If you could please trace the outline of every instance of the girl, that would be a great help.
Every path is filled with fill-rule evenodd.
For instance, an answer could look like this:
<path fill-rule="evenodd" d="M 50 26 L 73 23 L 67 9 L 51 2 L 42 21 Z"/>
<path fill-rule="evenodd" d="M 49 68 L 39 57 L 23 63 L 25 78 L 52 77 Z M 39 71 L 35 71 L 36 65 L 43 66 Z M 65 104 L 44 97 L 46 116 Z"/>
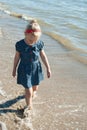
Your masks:
<path fill-rule="evenodd" d="M 26 108 L 31 109 L 32 109 L 32 97 L 34 96 L 34 92 L 38 90 L 38 86 L 41 80 L 43 80 L 43 74 L 41 64 L 39 60 L 39 56 L 40 56 L 42 60 L 46 67 L 47 73 L 47 75 L 48 79 L 51 75 L 51 72 L 49 63 L 46 55 L 43 49 L 44 45 L 45 44 L 41 41 L 39 39 L 41 35 L 41 30 L 39 25 L 36 20 L 32 20 L 28 25 L 25 30 L 25 38 L 17 42 L 15 46 L 16 46 L 16 53 L 14 59 L 13 71 L 12 74 L 14 78 L 16 75 L 16 68 L 17 70 L 17 83 L 22 85 L 25 89 L 25 96 L 26 104 Z"/>

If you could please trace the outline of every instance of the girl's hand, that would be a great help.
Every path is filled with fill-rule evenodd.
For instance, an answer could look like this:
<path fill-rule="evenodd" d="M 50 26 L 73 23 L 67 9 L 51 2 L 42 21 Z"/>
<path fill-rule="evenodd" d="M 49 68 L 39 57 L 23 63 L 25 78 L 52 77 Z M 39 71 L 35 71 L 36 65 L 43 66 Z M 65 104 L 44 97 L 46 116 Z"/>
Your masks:
<path fill-rule="evenodd" d="M 16 69 L 13 69 L 12 76 L 15 77 L 16 75 Z"/>
<path fill-rule="evenodd" d="M 51 74 L 50 66 L 46 55 L 43 49 L 42 51 L 41 49 L 40 54 L 41 58 L 43 62 L 46 67 L 47 71 L 47 77 L 50 78 Z"/>
<path fill-rule="evenodd" d="M 14 58 L 14 62 L 12 75 L 14 78 L 16 75 L 16 68 L 19 62 L 20 58 L 20 54 L 17 50 Z"/>
<path fill-rule="evenodd" d="M 49 69 L 47 69 L 47 77 L 50 78 L 51 76 L 51 70 Z"/>

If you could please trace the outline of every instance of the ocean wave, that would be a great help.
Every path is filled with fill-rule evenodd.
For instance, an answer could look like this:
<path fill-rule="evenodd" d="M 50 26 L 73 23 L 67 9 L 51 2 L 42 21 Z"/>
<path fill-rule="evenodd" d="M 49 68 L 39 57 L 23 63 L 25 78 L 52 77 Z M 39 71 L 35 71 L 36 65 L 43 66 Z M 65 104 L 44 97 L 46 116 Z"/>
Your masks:
<path fill-rule="evenodd" d="M 20 14 L 15 12 L 10 11 L 7 7 L 7 6 L 2 3 L 0 3 L 0 11 L 1 11 L 11 16 L 23 19 L 27 21 L 30 20 L 35 19 L 32 17 L 30 17 L 24 14 Z"/>
<path fill-rule="evenodd" d="M 80 52 L 87 53 L 87 50 L 77 45 L 75 44 L 77 43 L 74 43 L 68 38 L 61 35 L 57 34 L 53 32 L 45 32 L 45 34 L 49 36 L 55 40 L 59 43 L 63 45 L 64 47 L 70 50 L 76 50 Z"/>
<path fill-rule="evenodd" d="M 1 5 L 4 5 L 0 3 L 0 11 L 1 11 L 11 16 L 22 19 L 26 21 L 32 20 L 37 18 L 35 18 L 30 16 L 29 16 L 25 14 L 21 14 L 16 12 L 11 11 L 4 6 Z M 52 25 L 45 22 L 40 19 L 37 19 L 37 20 L 40 24 L 40 25 L 44 27 L 44 26 L 47 27 L 51 27 Z"/>
<path fill-rule="evenodd" d="M 58 42 L 63 45 L 68 49 L 70 50 L 74 50 L 76 48 L 69 39 L 66 38 L 55 33 L 51 32 L 46 32 L 44 33 L 51 37 Z"/>
<path fill-rule="evenodd" d="M 68 54 L 78 61 L 84 64 L 87 64 L 87 50 L 76 46 L 72 43 L 73 42 L 68 39 L 64 37 L 54 33 L 46 32 L 44 33 L 49 36 L 55 40 L 69 50 L 71 52 L 68 52 Z"/>
<path fill-rule="evenodd" d="M 45 23 L 45 20 L 39 19 L 36 20 L 40 23 L 40 24 L 42 28 L 43 33 L 44 33 L 50 37 L 55 40 L 69 50 L 73 52 L 71 55 L 80 61 L 84 63 L 86 63 L 87 60 L 84 54 L 87 54 L 87 51 L 85 47 L 83 47 L 83 45 L 86 46 L 86 43 L 85 45 L 81 43 L 81 46 L 79 42 L 79 44 L 73 43 L 73 41 L 68 38 L 63 36 L 61 32 L 61 34 L 56 34 L 58 33 L 54 32 L 56 30 L 56 26 L 47 21 Z M 0 3 L 0 11 L 1 11 L 9 15 L 17 18 L 22 19 L 26 21 L 28 21 L 34 19 L 36 18 L 30 16 L 26 14 L 22 14 L 15 12 L 12 11 L 11 8 L 7 7 L 9 6 L 4 4 L 5 3 Z M 79 35 L 75 35 L 78 36 L 80 37 L 80 36 L 85 39 L 86 39 L 86 35 L 87 31 L 86 28 L 82 28 L 84 27 L 80 25 L 80 27 L 78 24 L 69 22 L 70 23 L 64 23 L 64 26 L 62 23 L 62 26 L 68 28 L 72 30 L 75 30 L 80 32 Z M 0 37 L 2 37 L 2 31 L 0 28 Z M 74 16 L 72 17 L 76 17 L 78 21 L 79 19 L 79 17 Z M 75 52 L 76 50 L 76 53 L 73 53 Z M 68 32 L 70 33 L 69 30 Z M 80 40 L 81 42 L 81 37 Z M 49 29 L 49 33 L 48 31 Z"/>

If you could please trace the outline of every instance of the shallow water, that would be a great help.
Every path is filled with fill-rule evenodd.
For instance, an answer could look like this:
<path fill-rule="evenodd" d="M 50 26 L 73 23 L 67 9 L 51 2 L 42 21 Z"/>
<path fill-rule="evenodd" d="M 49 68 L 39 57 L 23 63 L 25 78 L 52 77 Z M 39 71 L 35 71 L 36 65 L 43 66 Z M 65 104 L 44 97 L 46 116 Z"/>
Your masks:
<path fill-rule="evenodd" d="M 74 56 L 77 60 L 81 59 L 80 61 L 87 64 L 86 60 L 87 54 L 87 27 L 86 23 L 87 19 L 87 0 L 78 0 L 74 1 L 70 0 L 60 0 L 58 1 L 56 0 L 52 1 L 44 0 L 35 1 L 37 0 L 31 1 L 25 0 L 19 1 L 21 0 L 12 2 L 12 0 L 6 1 L 8 0 L 0 0 L 0 12 L 3 12 L 14 17 L 20 17 L 21 20 L 18 20 L 17 18 L 7 24 L 14 26 L 14 28 L 16 24 L 16 27 L 20 28 L 20 32 L 22 28 L 23 29 L 24 29 L 25 21 L 27 21 L 33 18 L 37 19 L 39 22 L 42 28 L 43 33 L 45 33 L 62 44 L 67 48 L 70 50 L 72 50 L 74 54 Z M 81 56 L 82 55 L 84 56 Z"/>
<path fill-rule="evenodd" d="M 46 75 L 46 71 L 44 67 L 43 65 L 43 67 L 45 75 L 45 79 L 41 84 L 38 91 L 38 95 L 36 99 L 33 102 L 34 109 L 28 120 L 20 119 L 20 120 L 19 124 L 15 124 L 15 116 L 18 117 L 15 114 L 17 110 L 17 106 L 24 103 L 24 100 L 19 102 L 19 100 L 14 104 L 10 107 L 4 108 L 5 113 L 2 113 L 2 116 L 0 116 L 0 120 L 1 120 L 7 124 L 7 128 L 10 130 L 20 129 L 20 127 L 23 123 L 27 125 L 25 130 L 29 129 L 29 127 L 31 127 L 35 130 L 86 130 L 87 128 L 87 120 L 86 122 L 87 116 L 87 69 L 86 65 L 80 63 L 74 59 L 73 60 L 72 54 L 76 51 L 72 51 L 66 48 L 52 38 L 46 35 L 44 35 L 40 38 L 45 42 L 45 48 L 44 48 L 48 57 L 51 66 L 52 72 L 52 78 L 47 80 Z M 17 86 L 16 83 L 16 79 L 13 79 L 11 75 L 12 67 L 13 63 L 13 59 L 15 52 L 15 42 L 20 39 L 24 37 L 24 35 L 23 31 L 25 27 L 27 22 L 22 19 L 19 19 L 15 17 L 10 16 L 1 12 L 0 17 L 1 28 L 0 39 L 0 82 L 0 93 L 1 91 L 0 98 L 1 99 L 0 103 L 3 104 L 3 102 L 6 106 L 7 101 L 12 100 L 16 98 L 20 95 L 23 95 L 22 90 L 19 88 L 22 86 Z M 2 108 L 0 108 L 0 112 L 2 112 Z M 26 122 L 30 120 L 29 124 Z M 23 126 L 21 129 L 26 127 Z M 3 95 L 3 91 L 4 93 L 6 95 Z M 13 125 L 8 125 L 8 124 L 12 124 Z"/>

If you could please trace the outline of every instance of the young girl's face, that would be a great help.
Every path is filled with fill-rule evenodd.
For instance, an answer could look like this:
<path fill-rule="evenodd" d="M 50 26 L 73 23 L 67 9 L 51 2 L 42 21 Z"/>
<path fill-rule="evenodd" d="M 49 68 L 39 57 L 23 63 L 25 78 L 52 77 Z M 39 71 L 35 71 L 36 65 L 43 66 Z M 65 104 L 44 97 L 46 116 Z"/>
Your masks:
<path fill-rule="evenodd" d="M 36 42 L 39 38 L 40 37 L 36 36 L 32 33 L 25 33 L 25 38 L 28 43 L 28 44 L 32 44 Z"/>

